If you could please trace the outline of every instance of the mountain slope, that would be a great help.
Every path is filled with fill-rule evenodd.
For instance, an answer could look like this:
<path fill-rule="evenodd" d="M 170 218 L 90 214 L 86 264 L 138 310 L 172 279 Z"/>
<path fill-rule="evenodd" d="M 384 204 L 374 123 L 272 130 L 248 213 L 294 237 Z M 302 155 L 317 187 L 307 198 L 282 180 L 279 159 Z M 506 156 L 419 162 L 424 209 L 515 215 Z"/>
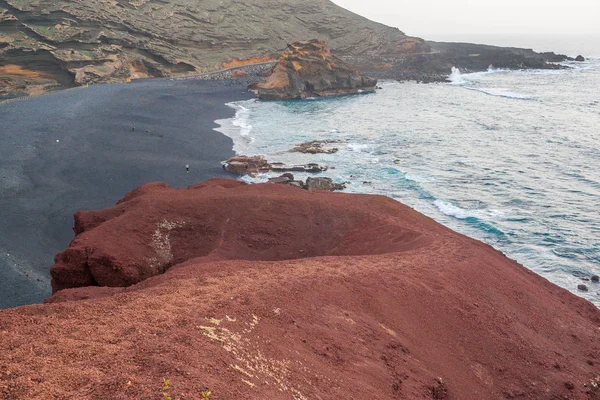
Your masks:
<path fill-rule="evenodd" d="M 48 78 L 64 85 L 117 81 L 145 77 L 182 75 L 186 73 L 218 70 L 227 61 L 275 54 L 290 42 L 301 39 L 319 38 L 326 41 L 329 47 L 343 55 L 364 56 L 421 52 L 426 47 L 421 39 L 410 38 L 397 29 L 373 22 L 348 11 L 327 0 L 308 0 L 300 2 L 289 0 L 249 0 L 242 2 L 231 0 L 128 0 L 92 1 L 74 0 L 0 0 L 0 75 L 20 76 L 30 79 Z"/>

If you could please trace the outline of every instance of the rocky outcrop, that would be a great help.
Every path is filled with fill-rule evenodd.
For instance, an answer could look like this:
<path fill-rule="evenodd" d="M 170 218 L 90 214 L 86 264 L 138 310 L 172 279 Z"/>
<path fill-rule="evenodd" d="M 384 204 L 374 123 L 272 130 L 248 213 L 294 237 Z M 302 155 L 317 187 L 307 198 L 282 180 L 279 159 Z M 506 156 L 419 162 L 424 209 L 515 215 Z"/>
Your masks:
<path fill-rule="evenodd" d="M 193 258 L 202 257 L 209 259 L 294 259 L 301 249 L 307 254 L 335 254 L 339 241 L 344 241 L 346 236 L 356 234 L 350 226 L 357 228 L 368 221 L 361 216 L 352 216 L 357 222 L 342 221 L 316 226 L 308 237 L 300 226 L 288 228 L 284 237 L 278 238 L 266 233 L 271 229 L 267 219 L 262 224 L 247 218 L 249 210 L 260 209 L 267 201 L 275 207 L 276 197 L 270 198 L 239 182 L 227 180 L 215 180 L 180 191 L 159 183 L 145 185 L 130 193 L 113 208 L 97 211 L 81 211 L 75 214 L 74 231 L 76 235 L 69 248 L 56 256 L 51 272 L 53 292 L 69 288 L 93 286 L 112 287 L 127 287 L 143 281 L 153 276 L 162 274 L 172 266 Z M 333 182 L 324 178 L 309 179 L 306 188 L 310 190 L 332 190 Z M 329 222 L 334 218 L 335 208 L 325 208 L 316 218 Z M 128 225 L 127 241 L 116 239 L 115 234 Z M 329 231 L 340 222 L 345 232 L 335 233 Z M 308 199 L 300 196 L 296 212 L 301 213 L 301 203 Z M 295 201 L 290 198 L 290 202 L 279 204 L 283 208 L 292 207 Z M 408 233 L 417 242 L 419 235 Z"/>
<path fill-rule="evenodd" d="M 132 192 L 111 209 L 78 214 L 75 238 L 69 249 L 74 254 L 54 282 L 68 288 L 70 276 L 92 274 L 96 283 L 129 283 L 132 270 L 139 276 L 157 274 L 171 264 L 167 271 L 128 288 L 88 287 L 59 290 L 50 300 L 59 303 L 0 310 L 0 398 L 13 399 L 177 398 L 196 399 L 210 391 L 214 399 L 496 399 L 557 399 L 592 400 L 600 398 L 598 326 L 600 311 L 588 302 L 548 282 L 488 246 L 454 232 L 394 200 L 380 196 L 305 191 L 274 184 L 249 185 L 229 180 L 213 180 L 181 190 L 161 184 L 146 185 Z"/>
<path fill-rule="evenodd" d="M 575 61 L 579 62 L 583 62 L 586 61 L 584 57 L 580 55 L 578 55 L 575 59 Z"/>
<path fill-rule="evenodd" d="M 296 180 L 293 175 L 289 173 L 285 173 L 278 177 L 268 179 L 268 183 L 283 184 L 311 191 L 319 190 L 326 191 L 338 191 L 346 188 L 346 183 L 337 183 L 333 181 L 333 179 L 326 177 L 308 177 L 306 181 Z"/>
<path fill-rule="evenodd" d="M 337 57 L 331 54 L 330 50 L 326 48 L 324 41 L 311 40 L 289 44 L 287 50 L 283 52 L 266 81 L 251 86 L 250 89 L 256 93 L 260 99 L 273 100 L 284 100 L 354 94 L 364 91 L 375 91 L 377 80 L 366 76 Z"/>
<path fill-rule="evenodd" d="M 240 2 L 233 0 L 176 0 L 157 2 L 144 0 L 102 1 L 91 2 L 60 0 L 0 0 L 0 66 L 16 65 L 33 73 L 44 73 L 44 79 L 23 82 L 16 76 L 0 73 L 0 90 L 8 90 L 9 86 L 1 81 L 7 80 L 16 88 L 23 84 L 30 86 L 37 82 L 41 85 L 49 85 L 48 79 L 61 87 L 101 82 L 121 82 L 137 78 L 179 76 L 213 71 L 249 63 L 267 62 L 289 43 L 300 38 L 318 37 L 327 41 L 334 50 L 347 55 L 404 54 L 421 51 L 426 47 L 423 40 L 409 37 L 397 29 L 373 22 L 350 12 L 329 1 L 309 0 L 299 2 L 288 0 L 251 0 Z"/>
<path fill-rule="evenodd" d="M 272 171 L 277 172 L 306 172 L 315 173 L 329 170 L 327 166 L 322 166 L 315 163 L 311 163 L 304 165 L 287 165 L 282 163 L 270 162 L 263 156 L 235 156 L 223 163 L 223 168 L 227 171 L 239 175 L 255 175 L 260 173 L 264 173 Z"/>
<path fill-rule="evenodd" d="M 489 67 L 507 69 L 564 69 L 569 68 L 555 63 L 559 62 L 573 60 L 567 56 L 553 53 L 537 53 L 530 49 L 514 48 L 465 43 L 451 43 L 426 41 L 431 51 L 409 55 L 402 57 L 391 57 L 384 55 L 363 57 L 359 56 L 348 56 L 343 58 L 370 75 L 378 78 L 395 79 L 403 81 L 410 80 L 426 83 L 431 82 L 445 82 L 454 66 L 464 72 L 487 71 Z"/>
<path fill-rule="evenodd" d="M 307 154 L 332 154 L 336 153 L 340 150 L 335 147 L 331 147 L 332 144 L 340 143 L 342 141 L 334 140 L 314 140 L 316 141 L 307 142 L 299 144 L 290 150 L 290 152 L 297 152 Z"/>
<path fill-rule="evenodd" d="M 330 178 L 326 177 L 308 177 L 306 181 L 306 189 L 310 191 L 318 191 L 316 190 L 325 191 L 333 191 L 345 189 L 345 185 L 336 183 Z"/>

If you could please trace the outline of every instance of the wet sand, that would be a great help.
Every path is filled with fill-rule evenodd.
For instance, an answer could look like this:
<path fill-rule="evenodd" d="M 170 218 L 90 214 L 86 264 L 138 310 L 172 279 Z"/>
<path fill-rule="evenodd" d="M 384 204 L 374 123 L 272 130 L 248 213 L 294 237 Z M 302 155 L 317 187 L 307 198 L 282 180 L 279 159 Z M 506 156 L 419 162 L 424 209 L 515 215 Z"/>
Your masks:
<path fill-rule="evenodd" d="M 147 182 L 161 181 L 177 187 L 185 187 L 212 177 L 229 176 L 220 168 L 220 162 L 233 155 L 231 139 L 213 130 L 215 120 L 232 116 L 234 111 L 225 106 L 226 102 L 249 98 L 244 85 L 227 82 L 145 80 L 127 84 L 90 86 L 0 105 L 0 309 L 39 302 L 51 294 L 49 270 L 55 254 L 67 247 L 72 237 L 73 213 L 81 209 L 96 209 L 112 206 L 129 191 Z M 185 169 L 187 163 L 191 167 L 188 174 Z"/>

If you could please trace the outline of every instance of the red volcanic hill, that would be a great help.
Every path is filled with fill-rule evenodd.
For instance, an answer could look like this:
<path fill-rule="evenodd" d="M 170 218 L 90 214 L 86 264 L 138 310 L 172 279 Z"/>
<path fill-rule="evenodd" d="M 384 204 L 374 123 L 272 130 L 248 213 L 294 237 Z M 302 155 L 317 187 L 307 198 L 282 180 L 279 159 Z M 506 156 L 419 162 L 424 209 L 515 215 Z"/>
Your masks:
<path fill-rule="evenodd" d="M 0 399 L 165 399 L 201 399 L 203 394 L 215 399 L 600 399 L 600 309 L 539 277 L 486 245 L 454 232 L 387 197 L 306 191 L 275 184 L 248 185 L 230 180 L 213 180 L 185 189 L 175 189 L 163 184 L 148 184 L 132 192 L 111 209 L 76 214 L 76 237 L 52 269 L 54 293 L 47 304 L 0 311 Z"/>

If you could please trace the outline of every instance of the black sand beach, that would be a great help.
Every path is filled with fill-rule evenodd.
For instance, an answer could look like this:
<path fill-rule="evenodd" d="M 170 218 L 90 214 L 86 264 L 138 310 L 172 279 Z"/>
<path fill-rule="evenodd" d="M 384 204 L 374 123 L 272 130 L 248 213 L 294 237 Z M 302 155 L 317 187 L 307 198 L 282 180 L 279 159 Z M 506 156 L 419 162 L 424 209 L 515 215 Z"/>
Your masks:
<path fill-rule="evenodd" d="M 49 270 L 55 254 L 64 249 L 72 238 L 73 213 L 81 209 L 96 209 L 111 206 L 129 191 L 147 182 L 162 181 L 177 187 L 184 187 L 211 177 L 228 176 L 220 167 L 220 162 L 233 155 L 231 139 L 213 130 L 215 120 L 233 116 L 233 110 L 224 105 L 228 102 L 250 98 L 243 85 L 230 82 L 147 80 L 127 84 L 90 86 L 0 105 L 0 309 L 40 302 L 51 293 Z M 186 174 L 186 164 L 191 167 Z"/>

